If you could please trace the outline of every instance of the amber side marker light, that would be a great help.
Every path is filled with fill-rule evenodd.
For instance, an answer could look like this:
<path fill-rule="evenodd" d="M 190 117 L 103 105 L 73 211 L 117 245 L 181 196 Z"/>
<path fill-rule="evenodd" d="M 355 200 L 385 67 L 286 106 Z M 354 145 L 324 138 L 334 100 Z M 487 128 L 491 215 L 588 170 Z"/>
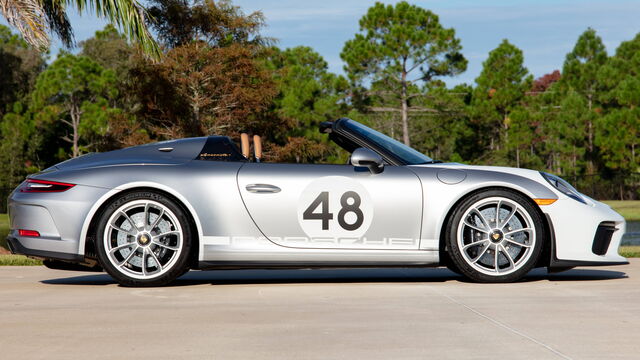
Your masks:
<path fill-rule="evenodd" d="M 548 205 L 552 204 L 558 200 L 556 199 L 533 199 L 536 203 L 537 204 L 541 206 L 544 205 Z"/>
<path fill-rule="evenodd" d="M 40 237 L 40 233 L 38 231 L 32 230 L 18 229 L 19 236 L 32 237 Z"/>

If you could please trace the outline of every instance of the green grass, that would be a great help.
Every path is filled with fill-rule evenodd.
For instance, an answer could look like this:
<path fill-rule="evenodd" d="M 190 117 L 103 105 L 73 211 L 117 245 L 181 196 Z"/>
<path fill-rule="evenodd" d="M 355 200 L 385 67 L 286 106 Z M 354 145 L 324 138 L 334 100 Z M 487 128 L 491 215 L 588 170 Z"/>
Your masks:
<path fill-rule="evenodd" d="M 33 266 L 42 265 L 42 261 L 29 258 L 25 256 L 21 255 L 0 255 L 0 266 Z"/>
<path fill-rule="evenodd" d="M 612 207 L 613 209 L 619 213 L 628 221 L 640 221 L 640 200 L 630 200 L 626 201 L 612 200 L 605 200 L 607 201 L 602 201 Z"/>
<path fill-rule="evenodd" d="M 640 246 L 620 246 L 619 250 L 619 254 L 624 257 L 633 258 L 640 257 Z"/>
<path fill-rule="evenodd" d="M 6 242 L 6 238 L 10 230 L 9 223 L 8 215 L 6 214 L 0 214 L 0 247 L 7 249 L 8 247 Z"/>

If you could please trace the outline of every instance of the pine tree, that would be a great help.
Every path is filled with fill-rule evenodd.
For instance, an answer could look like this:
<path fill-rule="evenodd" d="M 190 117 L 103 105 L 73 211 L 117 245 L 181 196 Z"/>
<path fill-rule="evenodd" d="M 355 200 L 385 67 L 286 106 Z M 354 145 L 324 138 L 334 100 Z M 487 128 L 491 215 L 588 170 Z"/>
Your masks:
<path fill-rule="evenodd" d="M 394 5 L 387 5 L 377 2 L 360 21 L 360 33 L 345 43 L 341 57 L 347 64 L 345 69 L 355 86 L 363 86 L 368 82 L 376 86 L 367 95 L 376 95 L 383 99 L 383 106 L 371 110 L 399 112 L 402 120 L 402 136 L 405 144 L 410 145 L 409 124 L 409 113 L 413 110 L 422 111 L 417 108 L 411 109 L 411 99 L 421 95 L 417 90 L 421 85 L 428 84 L 440 77 L 456 75 L 466 70 L 467 61 L 460 52 L 462 48 L 453 28 L 446 28 L 441 25 L 438 16 L 429 10 L 402 1 Z"/>
<path fill-rule="evenodd" d="M 511 120 L 510 115 L 513 110 L 519 106 L 526 93 L 530 88 L 533 80 L 524 64 L 524 57 L 522 51 L 505 39 L 498 47 L 490 52 L 488 58 L 483 64 L 483 68 L 476 81 L 477 86 L 474 90 L 471 105 L 471 113 L 479 132 L 480 137 L 479 141 L 482 148 L 493 152 L 505 147 Z"/>

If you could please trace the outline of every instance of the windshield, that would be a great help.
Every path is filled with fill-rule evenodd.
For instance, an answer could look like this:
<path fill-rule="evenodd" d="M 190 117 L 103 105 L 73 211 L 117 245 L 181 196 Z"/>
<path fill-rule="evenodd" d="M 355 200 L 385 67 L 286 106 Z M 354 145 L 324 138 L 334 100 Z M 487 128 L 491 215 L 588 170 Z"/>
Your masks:
<path fill-rule="evenodd" d="M 372 129 L 352 120 L 348 120 L 343 123 L 343 125 L 349 132 L 366 139 L 377 147 L 385 150 L 401 160 L 408 165 L 424 164 L 433 162 L 433 160 L 427 156 L 415 150 L 392 138 Z"/>

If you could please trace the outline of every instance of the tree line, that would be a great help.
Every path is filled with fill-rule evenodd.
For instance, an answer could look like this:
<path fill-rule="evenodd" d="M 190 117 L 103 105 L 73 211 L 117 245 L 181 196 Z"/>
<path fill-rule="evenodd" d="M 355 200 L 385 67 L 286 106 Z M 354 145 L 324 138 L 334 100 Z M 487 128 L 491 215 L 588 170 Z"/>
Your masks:
<path fill-rule="evenodd" d="M 402 1 L 394 5 L 374 4 L 359 21 L 360 30 L 342 47 L 345 75 L 330 73 L 325 59 L 310 47 L 278 48 L 274 40 L 262 35 L 265 20 L 260 12 L 247 14 L 228 0 L 149 0 L 147 12 L 155 21 L 148 23 L 163 53 L 159 58 L 148 55 L 110 25 L 79 44 L 78 54 L 62 51 L 48 64 L 46 55 L 6 27 L 0 26 L 0 169 L 3 173 L 0 188 L 14 188 L 26 175 L 87 152 L 104 151 L 165 139 L 216 134 L 237 138 L 242 131 L 264 136 L 266 161 L 344 163 L 347 156 L 318 133 L 318 123 L 346 116 L 365 123 L 439 160 L 470 163 L 524 167 L 556 173 L 577 184 L 580 190 L 600 198 L 639 198 L 636 150 L 640 128 L 640 35 L 620 44 L 611 57 L 594 29 L 587 29 L 577 40 L 560 69 L 535 79 L 524 65 L 524 52 L 506 39 L 490 52 L 475 83 L 447 87 L 445 81 L 466 71 L 467 61 L 455 29 L 446 27 L 432 11 Z"/>

